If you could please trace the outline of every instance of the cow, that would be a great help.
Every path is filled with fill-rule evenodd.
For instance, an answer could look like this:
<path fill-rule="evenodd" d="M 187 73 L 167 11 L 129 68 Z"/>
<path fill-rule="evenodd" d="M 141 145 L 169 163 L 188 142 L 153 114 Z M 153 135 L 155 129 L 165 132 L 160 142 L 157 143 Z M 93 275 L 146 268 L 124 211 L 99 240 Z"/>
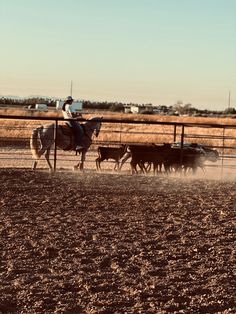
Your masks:
<path fill-rule="evenodd" d="M 150 165 L 151 163 L 153 166 L 154 174 L 161 170 L 161 167 L 163 163 L 166 159 L 168 155 L 172 145 L 164 143 L 166 144 L 160 145 L 129 145 L 129 149 L 131 156 L 131 173 L 133 174 L 138 172 L 137 169 L 137 164 L 140 168 L 142 173 L 146 173 L 147 169 L 146 164 Z"/>
<path fill-rule="evenodd" d="M 127 145 L 122 144 L 120 147 L 111 147 L 99 146 L 98 149 L 98 153 L 99 157 L 97 158 L 96 159 L 96 164 L 97 170 L 101 170 L 101 162 L 105 160 L 111 159 L 115 160 L 115 163 L 114 170 L 119 170 L 119 164 L 120 160 L 123 156 L 125 153 L 127 149 Z"/>
<path fill-rule="evenodd" d="M 173 169 L 177 172 L 181 172 L 183 170 L 185 174 L 190 170 L 194 173 L 196 173 L 198 167 L 199 167 L 203 170 L 204 166 L 204 162 L 206 157 L 206 153 L 202 150 L 197 150 L 193 148 L 185 148 L 181 150 L 180 148 L 175 148 L 171 147 L 169 154 L 167 158 L 164 163 L 164 165 L 165 171 L 169 174 Z"/>
<path fill-rule="evenodd" d="M 181 147 L 180 143 L 172 143 L 172 149 L 169 156 L 167 160 L 164 164 L 165 169 L 168 174 L 172 170 L 179 171 L 184 170 L 185 174 L 189 171 L 196 173 L 197 169 L 200 168 L 204 171 L 204 165 L 205 161 L 209 160 L 210 161 L 215 162 L 219 159 L 219 155 L 218 151 L 196 143 L 183 143 L 182 150 L 181 152 Z"/>
<path fill-rule="evenodd" d="M 181 143 L 176 143 L 168 144 L 164 143 L 163 145 L 149 144 L 151 145 L 129 145 L 126 152 L 120 162 L 120 169 L 127 160 L 131 158 L 131 170 L 132 174 L 136 173 L 138 172 L 137 167 L 138 165 L 140 168 L 142 173 L 146 173 L 150 168 L 152 164 L 154 171 L 155 175 L 158 171 L 161 171 L 163 164 L 165 170 L 168 175 L 172 170 L 179 172 L 183 170 L 185 174 L 191 170 L 194 174 L 200 167 L 204 172 L 204 163 L 206 160 L 213 161 L 217 161 L 219 157 L 219 153 L 215 150 L 206 147 L 200 144 L 192 143 L 183 143 L 182 150 L 181 149 Z"/>

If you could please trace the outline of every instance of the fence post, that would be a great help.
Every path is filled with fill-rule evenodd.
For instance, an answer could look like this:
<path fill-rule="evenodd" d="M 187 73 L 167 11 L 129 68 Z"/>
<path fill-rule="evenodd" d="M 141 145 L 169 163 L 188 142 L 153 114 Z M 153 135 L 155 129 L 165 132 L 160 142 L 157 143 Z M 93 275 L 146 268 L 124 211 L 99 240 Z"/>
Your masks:
<path fill-rule="evenodd" d="M 180 158 L 180 162 L 181 168 L 180 170 L 182 174 L 182 169 L 183 157 L 184 143 L 184 125 L 182 125 L 181 140 L 181 147 Z"/>
<path fill-rule="evenodd" d="M 224 160 L 224 156 L 225 144 L 225 127 L 223 127 L 222 142 L 223 149 L 222 152 L 221 168 L 221 181 L 223 177 Z"/>
<path fill-rule="evenodd" d="M 54 173 L 56 170 L 57 154 L 57 140 L 58 126 L 58 122 L 57 118 L 55 122 L 54 135 L 54 144 L 55 142 L 54 149 Z"/>
<path fill-rule="evenodd" d="M 174 142 L 176 142 L 176 131 L 177 127 L 175 123 L 174 126 L 174 140 L 173 138 Z"/>
<path fill-rule="evenodd" d="M 120 139 L 119 140 L 121 145 L 121 140 L 122 126 L 122 122 L 120 122 Z"/>

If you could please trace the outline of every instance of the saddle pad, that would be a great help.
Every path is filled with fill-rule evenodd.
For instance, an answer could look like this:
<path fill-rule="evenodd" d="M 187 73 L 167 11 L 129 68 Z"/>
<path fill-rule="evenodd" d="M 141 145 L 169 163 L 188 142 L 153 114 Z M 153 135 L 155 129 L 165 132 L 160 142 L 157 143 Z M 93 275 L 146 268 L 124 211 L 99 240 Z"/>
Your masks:
<path fill-rule="evenodd" d="M 63 134 L 68 136 L 72 136 L 73 134 L 73 128 L 67 125 L 62 125 L 58 126 L 60 127 Z"/>

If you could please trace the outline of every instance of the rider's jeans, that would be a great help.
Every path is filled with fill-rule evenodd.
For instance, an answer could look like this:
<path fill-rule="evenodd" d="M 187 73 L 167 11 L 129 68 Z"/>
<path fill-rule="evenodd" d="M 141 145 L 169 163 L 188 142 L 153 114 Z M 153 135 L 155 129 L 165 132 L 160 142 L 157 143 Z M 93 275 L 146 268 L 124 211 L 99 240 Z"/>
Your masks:
<path fill-rule="evenodd" d="M 70 125 L 71 125 L 75 133 L 75 139 L 76 145 L 82 146 L 82 139 L 84 132 L 82 126 L 76 121 L 70 121 Z"/>

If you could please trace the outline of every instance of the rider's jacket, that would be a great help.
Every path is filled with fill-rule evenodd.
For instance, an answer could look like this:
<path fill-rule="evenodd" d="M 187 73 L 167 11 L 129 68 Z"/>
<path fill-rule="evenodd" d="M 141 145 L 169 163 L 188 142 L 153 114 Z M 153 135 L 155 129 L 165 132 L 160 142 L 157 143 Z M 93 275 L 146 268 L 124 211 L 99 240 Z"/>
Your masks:
<path fill-rule="evenodd" d="M 71 119 L 73 118 L 72 113 L 76 113 L 76 109 L 72 106 L 68 104 L 64 104 L 66 105 L 62 107 L 64 107 L 64 110 L 62 110 L 63 115 L 64 119 Z"/>

